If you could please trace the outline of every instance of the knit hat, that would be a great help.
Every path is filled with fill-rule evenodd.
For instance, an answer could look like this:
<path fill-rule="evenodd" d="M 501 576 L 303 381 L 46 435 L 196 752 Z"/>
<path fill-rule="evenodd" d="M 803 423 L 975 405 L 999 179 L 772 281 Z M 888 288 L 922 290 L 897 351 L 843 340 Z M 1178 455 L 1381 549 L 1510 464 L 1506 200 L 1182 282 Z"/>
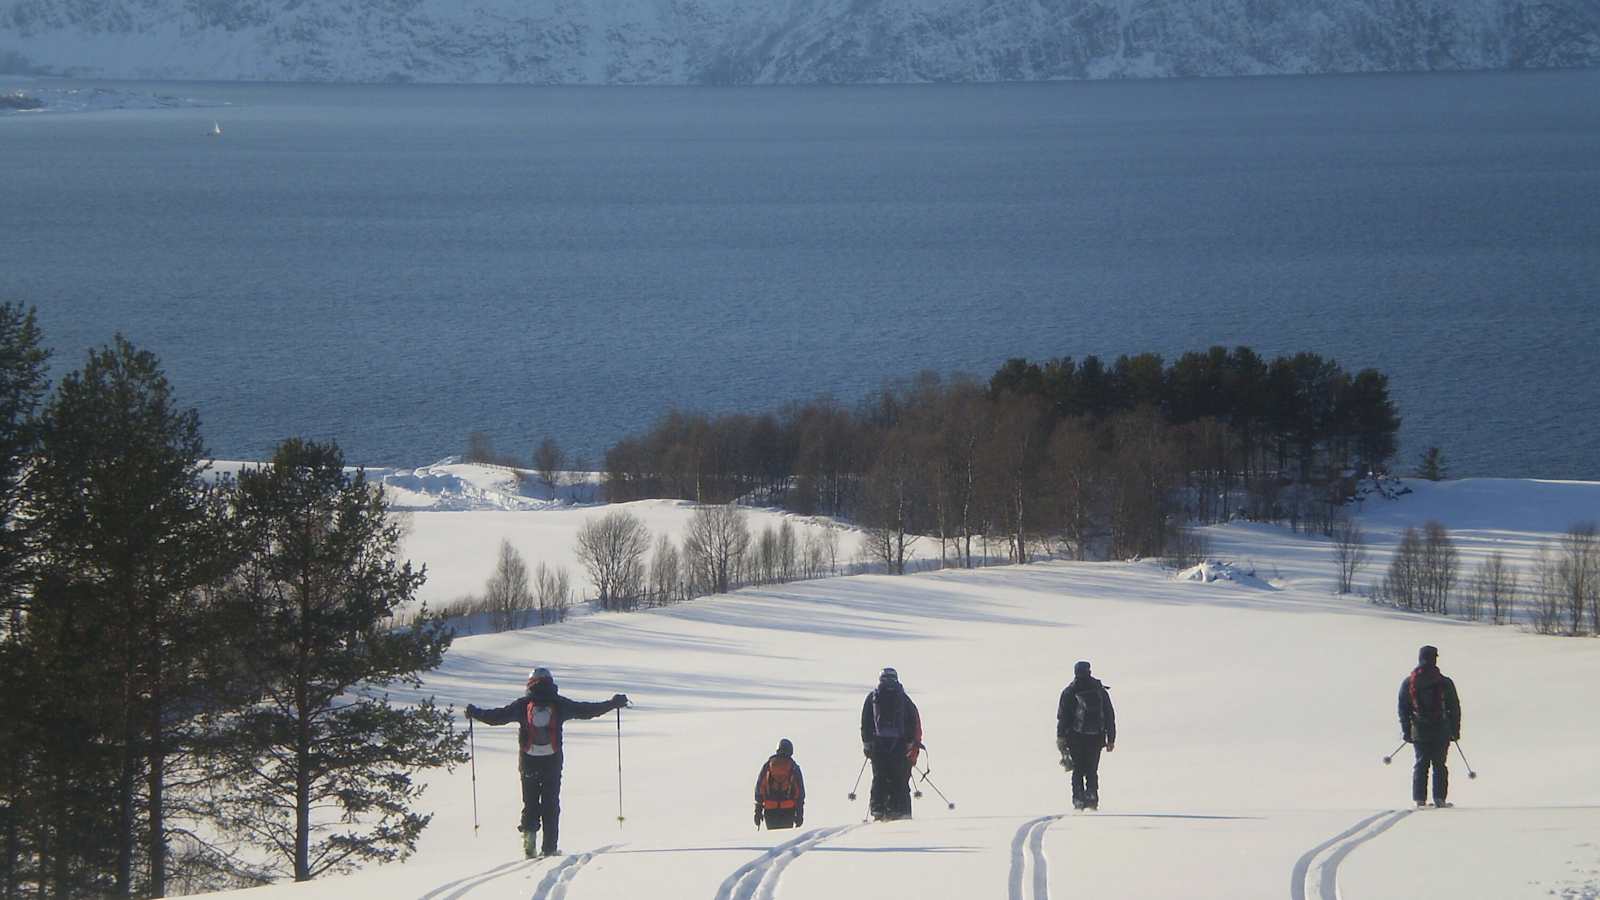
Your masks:
<path fill-rule="evenodd" d="M 1419 663 L 1423 665 L 1429 665 L 1436 664 L 1439 653 L 1437 647 L 1430 645 L 1425 645 L 1419 649 Z"/>
<path fill-rule="evenodd" d="M 895 669 L 891 667 L 886 667 L 881 670 L 879 678 L 880 682 L 888 681 L 898 683 L 898 675 Z"/>
<path fill-rule="evenodd" d="M 1078 661 L 1074 667 L 1074 675 L 1077 677 L 1088 677 L 1091 672 L 1091 664 L 1087 661 Z"/>
<path fill-rule="evenodd" d="M 776 752 L 779 756 L 792 757 L 794 750 L 792 742 L 788 738 L 784 738 L 779 741 Z"/>
<path fill-rule="evenodd" d="M 526 687 L 530 692 L 534 688 L 536 684 L 542 681 L 549 681 L 553 682 L 553 677 L 549 669 L 541 666 L 533 668 L 528 675 L 526 683 Z"/>

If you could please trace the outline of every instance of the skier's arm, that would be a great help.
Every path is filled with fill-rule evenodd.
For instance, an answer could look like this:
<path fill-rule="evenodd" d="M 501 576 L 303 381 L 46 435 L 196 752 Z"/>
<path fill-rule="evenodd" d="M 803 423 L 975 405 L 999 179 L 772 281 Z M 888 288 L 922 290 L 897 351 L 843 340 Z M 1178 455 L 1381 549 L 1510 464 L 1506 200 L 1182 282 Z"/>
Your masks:
<path fill-rule="evenodd" d="M 495 726 L 506 724 L 520 718 L 519 708 L 524 701 L 520 698 L 503 707 L 494 709 L 473 708 L 475 713 L 473 718 L 488 725 Z"/>
<path fill-rule="evenodd" d="M 1446 678 L 1445 683 L 1445 694 L 1444 699 L 1447 715 L 1452 725 L 1452 740 L 1459 740 L 1461 731 L 1461 711 L 1459 699 L 1453 680 Z"/>
<path fill-rule="evenodd" d="M 1397 707 L 1398 717 L 1403 739 L 1409 742 L 1410 738 L 1410 728 L 1412 713 L 1412 708 L 1409 690 L 1410 682 L 1409 678 L 1402 682 L 1399 692 Z"/>
<path fill-rule="evenodd" d="M 755 784 L 754 799 L 758 805 L 763 804 L 765 800 L 765 788 L 770 765 L 770 760 L 763 764 L 758 774 L 757 780 Z"/>
<path fill-rule="evenodd" d="M 1104 704 L 1104 727 L 1107 748 L 1114 746 L 1117 737 L 1114 707 L 1110 698 L 1108 690 L 1102 688 L 1102 692 Z"/>
<path fill-rule="evenodd" d="M 596 718 L 620 707 L 614 700 L 595 702 L 585 702 L 572 700 L 563 696 L 557 698 L 562 718 L 566 720 L 578 719 L 583 720 Z"/>
<path fill-rule="evenodd" d="M 1070 686 L 1062 691 L 1058 704 L 1057 724 L 1056 733 L 1058 744 L 1066 740 L 1070 727 L 1069 705 L 1072 697 L 1072 688 Z"/>
<path fill-rule="evenodd" d="M 908 707 L 909 745 L 907 749 L 907 755 L 913 765 L 916 763 L 921 745 L 923 734 L 919 711 L 910 698 L 906 696 L 905 701 Z"/>
<path fill-rule="evenodd" d="M 797 793 L 797 808 L 803 809 L 805 800 L 805 790 L 803 778 L 803 774 L 799 766 L 791 762 L 794 771 Z"/>
<path fill-rule="evenodd" d="M 869 693 L 863 704 L 861 719 L 861 739 L 864 749 L 873 743 L 874 733 L 871 708 L 872 698 Z"/>

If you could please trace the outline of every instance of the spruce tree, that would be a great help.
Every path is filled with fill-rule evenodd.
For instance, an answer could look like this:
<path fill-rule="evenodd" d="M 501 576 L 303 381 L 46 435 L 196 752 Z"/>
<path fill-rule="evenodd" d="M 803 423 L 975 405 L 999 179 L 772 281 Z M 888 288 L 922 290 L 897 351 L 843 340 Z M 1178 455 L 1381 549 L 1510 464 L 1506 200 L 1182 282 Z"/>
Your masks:
<path fill-rule="evenodd" d="M 423 612 L 409 628 L 394 627 L 393 616 L 411 606 L 426 573 L 396 559 L 401 529 L 388 514 L 381 488 L 369 484 L 361 471 L 347 472 L 338 446 L 290 439 L 279 446 L 268 466 L 240 474 L 236 508 L 249 551 L 232 587 L 248 621 L 250 682 L 260 687 L 257 700 L 228 718 L 234 760 L 212 809 L 224 829 L 264 849 L 277 861 L 271 867 L 303 881 L 365 863 L 405 858 L 431 817 L 410 808 L 424 790 L 412 777 L 420 769 L 464 761 L 464 735 L 453 731 L 450 712 L 426 697 L 408 705 L 392 704 L 382 690 L 388 686 L 420 687 L 420 675 L 440 665 L 451 634 Z"/>

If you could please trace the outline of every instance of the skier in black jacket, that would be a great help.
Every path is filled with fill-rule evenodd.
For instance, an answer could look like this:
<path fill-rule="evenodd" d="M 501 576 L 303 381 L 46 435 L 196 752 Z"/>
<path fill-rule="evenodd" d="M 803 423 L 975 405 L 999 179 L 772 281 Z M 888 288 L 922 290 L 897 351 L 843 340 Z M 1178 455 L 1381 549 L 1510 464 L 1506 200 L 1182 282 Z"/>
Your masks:
<path fill-rule="evenodd" d="M 871 761 L 873 775 L 868 809 L 875 820 L 911 818 L 911 797 L 910 778 L 921 746 L 922 728 L 919 712 L 900 684 L 896 670 L 886 667 L 880 674 L 877 688 L 867 695 L 861 715 L 861 737 L 864 755 Z"/>
<path fill-rule="evenodd" d="M 1072 766 L 1071 782 L 1074 809 L 1098 809 L 1098 767 L 1102 748 L 1108 752 L 1114 751 L 1116 736 L 1115 713 L 1107 689 L 1102 682 L 1091 676 L 1090 662 L 1078 661 L 1074 668 L 1074 680 L 1063 690 L 1058 704 L 1057 727 L 1057 746 L 1064 758 L 1070 755 Z"/>
<path fill-rule="evenodd" d="M 519 829 L 522 833 L 525 857 L 558 854 L 561 773 L 563 764 L 562 727 L 567 720 L 592 719 L 628 705 L 628 698 L 620 692 L 607 701 L 589 703 L 572 700 L 558 694 L 558 687 L 548 669 L 538 666 L 531 671 L 526 683 L 526 695 L 501 708 L 483 709 L 468 703 L 465 712 L 468 718 L 490 725 L 503 725 L 515 720 L 519 725 L 519 771 L 521 775 L 523 807 Z M 545 832 L 541 849 L 536 850 L 541 825 Z"/>
<path fill-rule="evenodd" d="M 1459 698 L 1453 681 L 1442 673 L 1437 666 L 1438 650 L 1429 644 L 1419 649 L 1419 664 L 1401 684 L 1398 700 L 1398 714 L 1404 740 L 1413 744 L 1415 755 L 1412 790 L 1413 800 L 1418 807 L 1426 807 L 1429 768 L 1433 771 L 1433 800 L 1436 807 L 1448 806 L 1448 777 L 1447 760 L 1450 743 L 1460 739 L 1461 713 Z"/>

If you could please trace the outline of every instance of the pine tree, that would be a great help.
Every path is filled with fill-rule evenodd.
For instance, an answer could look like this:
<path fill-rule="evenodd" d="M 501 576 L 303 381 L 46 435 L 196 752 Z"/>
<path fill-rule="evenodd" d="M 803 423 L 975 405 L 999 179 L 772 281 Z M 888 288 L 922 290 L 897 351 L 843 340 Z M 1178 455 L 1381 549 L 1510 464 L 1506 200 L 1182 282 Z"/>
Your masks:
<path fill-rule="evenodd" d="M 84 368 L 63 378 L 41 419 L 39 459 L 30 476 L 30 514 L 38 532 L 40 577 L 27 627 L 39 655 L 41 703 L 51 711 L 67 710 L 60 722 L 47 722 L 56 746 L 50 757 L 64 798 L 84 789 L 104 791 L 97 802 L 114 812 L 114 822 L 91 833 L 90 840 L 111 840 L 113 896 L 165 895 L 168 856 L 167 767 L 207 688 L 199 660 L 217 644 L 199 593 L 229 565 L 222 504 L 203 478 L 206 456 L 195 411 L 178 409 L 156 357 L 117 337 L 112 344 L 91 352 Z M 99 864 L 100 846 L 74 847 L 65 843 L 88 870 Z M 107 791 L 102 766 L 114 756 L 116 772 Z M 144 884 L 136 884 L 135 863 L 143 863 Z M 83 823 L 75 815 L 64 828 L 75 832 Z M 84 709 L 90 697 L 101 708 Z"/>
<path fill-rule="evenodd" d="M 358 865 L 406 858 L 431 817 L 411 810 L 424 788 L 412 779 L 419 769 L 464 762 L 465 735 L 454 733 L 451 713 L 426 697 L 408 705 L 394 704 L 380 691 L 389 685 L 420 688 L 420 675 L 440 665 L 451 635 L 423 610 L 408 629 L 390 628 L 393 614 L 412 603 L 426 573 L 396 559 L 401 527 L 388 516 L 382 489 L 368 484 L 362 472 L 347 473 L 338 447 L 291 439 L 280 445 L 268 467 L 240 474 L 237 507 L 249 554 L 231 589 L 248 610 L 250 680 L 259 687 L 259 699 L 226 722 L 236 761 L 211 808 L 223 828 L 275 854 L 276 867 L 303 881 Z"/>

